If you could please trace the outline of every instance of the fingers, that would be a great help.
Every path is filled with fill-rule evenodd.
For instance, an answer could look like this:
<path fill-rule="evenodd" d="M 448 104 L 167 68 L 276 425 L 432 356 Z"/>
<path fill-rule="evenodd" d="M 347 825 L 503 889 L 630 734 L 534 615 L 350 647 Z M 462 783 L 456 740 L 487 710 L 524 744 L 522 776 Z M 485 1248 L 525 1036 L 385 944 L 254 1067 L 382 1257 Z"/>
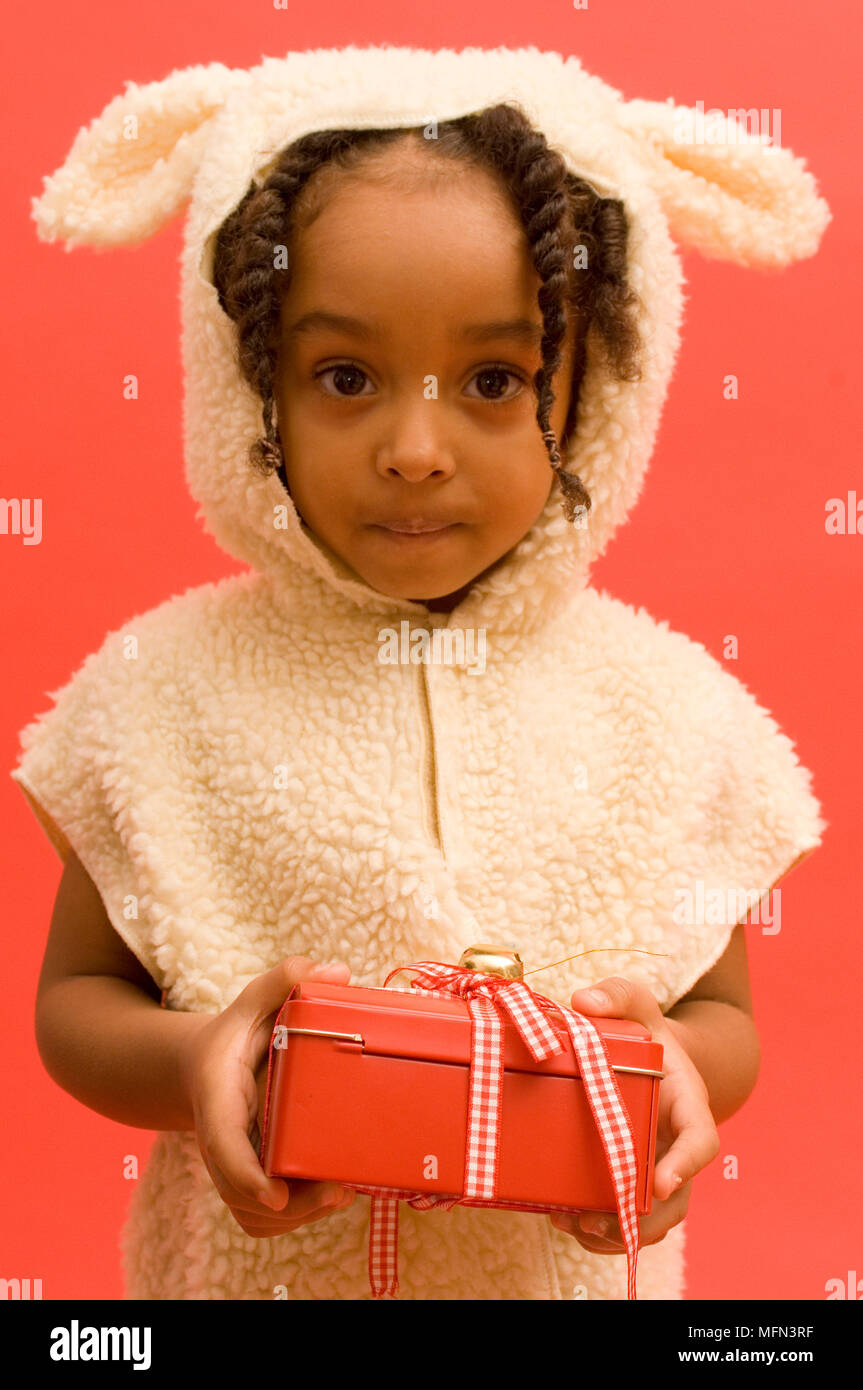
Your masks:
<path fill-rule="evenodd" d="M 236 1221 L 246 1233 L 258 1238 L 265 1238 L 290 1232 L 327 1216 L 352 1204 L 356 1195 L 354 1191 L 344 1189 L 338 1184 L 323 1182 L 308 1182 L 296 1180 L 290 1183 L 290 1200 L 281 1212 L 274 1213 L 257 1204 L 252 1210 L 243 1205 L 229 1204 Z"/>
<path fill-rule="evenodd" d="M 639 1245 L 658 1243 L 672 1227 L 682 1221 L 688 1208 L 692 1177 L 717 1156 L 721 1143 L 710 1109 L 707 1087 L 677 1035 L 670 1027 L 649 987 L 612 975 L 592 987 L 574 992 L 570 1000 L 573 1009 L 586 1015 L 626 1018 L 640 1023 L 664 1043 L 664 1077 L 661 1095 L 660 1130 L 666 1129 L 673 1139 L 654 1168 L 654 1210 L 639 1219 Z M 587 1249 L 595 1253 L 623 1253 L 625 1249 L 617 1216 L 609 1213 L 584 1213 L 590 1222 L 604 1218 L 608 1226 L 601 1235 L 582 1230 L 578 1214 L 549 1214 L 553 1226 L 575 1237 Z M 658 1132 L 656 1146 L 660 1147 L 665 1134 Z M 593 996 L 594 988 L 605 996 L 601 1000 Z"/>
<path fill-rule="evenodd" d="M 576 1239 L 586 1249 L 593 1253 L 616 1254 L 625 1254 L 625 1247 L 617 1216 L 611 1213 L 583 1212 L 550 1214 L 551 1224 Z M 655 1204 L 652 1213 L 639 1217 L 639 1247 L 656 1243 L 664 1239 L 670 1229 L 681 1222 L 687 1213 L 691 1191 L 691 1182 L 678 1189 L 668 1200 Z M 584 1231 L 579 1223 L 583 1217 L 593 1223 L 604 1219 L 608 1223 L 603 1235 Z"/>
<path fill-rule="evenodd" d="M 348 1193 L 340 1184 L 323 1181 L 284 1180 L 265 1176 L 248 1136 L 235 1127 L 223 1126 L 218 1137 L 211 1140 L 204 1155 L 208 1170 L 219 1195 L 245 1229 L 244 1217 L 249 1217 L 267 1235 L 289 1230 L 310 1220 L 315 1212 L 322 1214 L 346 1203 Z"/>
<path fill-rule="evenodd" d="M 654 1176 L 654 1195 L 664 1201 L 717 1156 L 721 1141 L 710 1109 L 707 1089 L 701 1076 L 685 1049 L 670 1020 L 665 1018 L 655 997 L 647 986 L 614 975 L 587 989 L 576 991 L 571 998 L 572 1007 L 581 1013 L 624 1018 L 639 1022 L 663 1042 L 665 1078 L 662 1083 L 662 1108 L 674 1141 L 656 1164 Z M 606 997 L 605 1004 L 593 997 L 593 989 L 599 989 Z"/>
<path fill-rule="evenodd" d="M 595 985 L 574 992 L 571 998 L 571 1007 L 579 1013 L 629 1019 L 641 1023 L 651 1031 L 662 1024 L 664 1020 L 658 1001 L 646 985 L 620 977 L 614 976 L 603 979 Z M 595 996 L 596 990 L 606 997 L 604 1002 Z"/>
<path fill-rule="evenodd" d="M 217 1192 L 244 1229 L 253 1225 L 255 1234 L 276 1234 L 280 1230 L 290 1230 L 333 1209 L 331 1198 L 342 1199 L 344 1189 L 325 1183 L 290 1183 L 265 1175 L 249 1132 L 262 1114 L 266 1091 L 267 1068 L 264 1060 L 272 1033 L 271 1022 L 296 983 L 309 978 L 348 983 L 350 968 L 340 963 L 320 966 L 308 957 L 289 957 L 251 981 L 215 1023 L 216 1033 L 208 1036 L 207 1047 L 198 1049 L 194 1065 L 195 1130 L 200 1151 Z"/>
<path fill-rule="evenodd" d="M 668 1095 L 668 1120 L 674 1140 L 654 1168 L 654 1195 L 663 1201 L 716 1158 L 721 1146 L 721 1141 L 707 1101 L 706 1087 L 699 1090 L 697 1086 L 672 1082 Z"/>
<path fill-rule="evenodd" d="M 238 1205 L 253 1209 L 263 1204 L 263 1210 L 281 1208 L 287 1200 L 288 1189 L 284 1182 L 268 1178 L 262 1168 L 246 1129 L 240 1123 L 232 1123 L 223 1111 L 218 1125 L 202 1127 L 198 1135 L 199 1146 L 212 1179 L 222 1199 L 230 1205 Z"/>
<path fill-rule="evenodd" d="M 329 1206 L 314 1211 L 302 1219 L 286 1223 L 275 1222 L 271 1219 L 264 1224 L 260 1224 L 253 1218 L 241 1218 L 235 1214 L 235 1218 L 243 1231 L 248 1235 L 258 1239 L 272 1238 L 284 1234 L 288 1234 L 333 1215 L 340 1207 Z"/>

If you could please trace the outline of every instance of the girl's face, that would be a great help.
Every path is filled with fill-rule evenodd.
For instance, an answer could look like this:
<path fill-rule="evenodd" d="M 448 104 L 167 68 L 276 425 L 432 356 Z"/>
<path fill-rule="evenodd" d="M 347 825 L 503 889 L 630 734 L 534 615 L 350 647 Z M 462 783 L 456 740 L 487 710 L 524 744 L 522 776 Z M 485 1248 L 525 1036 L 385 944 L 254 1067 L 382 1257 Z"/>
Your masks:
<path fill-rule="evenodd" d="M 406 140 L 365 166 L 363 176 L 339 174 L 314 221 L 299 225 L 288 248 L 292 282 L 281 304 L 281 337 L 274 393 L 290 493 L 300 515 L 314 533 L 376 591 L 450 609 L 468 592 L 471 583 L 512 549 L 542 514 L 554 477 L 536 420 L 531 378 L 540 365 L 541 315 L 536 301 L 540 280 L 530 263 L 523 229 L 493 176 L 478 168 L 436 163 Z M 577 328 L 571 316 L 554 385 L 557 396 L 549 421 L 559 440 L 566 418 Z M 412 536 L 390 528 L 433 524 L 444 528 Z M 386 181 L 365 176 L 368 168 L 393 175 Z"/>

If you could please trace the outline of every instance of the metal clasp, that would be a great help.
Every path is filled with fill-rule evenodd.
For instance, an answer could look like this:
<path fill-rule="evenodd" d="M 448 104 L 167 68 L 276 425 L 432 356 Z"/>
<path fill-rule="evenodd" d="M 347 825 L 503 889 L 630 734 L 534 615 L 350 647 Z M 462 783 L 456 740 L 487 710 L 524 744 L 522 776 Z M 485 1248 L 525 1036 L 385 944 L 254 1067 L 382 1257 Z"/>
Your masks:
<path fill-rule="evenodd" d="M 287 1034 L 298 1034 L 316 1036 L 359 1043 L 364 1048 L 364 1039 L 362 1035 L 357 1033 L 345 1033 L 323 1030 L 295 1027 L 287 1027 L 283 1025 L 278 1025 L 277 1031 Z"/>

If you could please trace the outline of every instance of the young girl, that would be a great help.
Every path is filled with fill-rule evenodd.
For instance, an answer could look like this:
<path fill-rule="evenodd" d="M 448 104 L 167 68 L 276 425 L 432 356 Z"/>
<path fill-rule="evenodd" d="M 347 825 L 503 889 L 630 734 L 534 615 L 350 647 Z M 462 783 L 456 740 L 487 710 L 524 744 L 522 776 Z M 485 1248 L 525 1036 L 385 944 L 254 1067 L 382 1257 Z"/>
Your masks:
<path fill-rule="evenodd" d="M 272 1018 L 293 984 L 323 964 L 328 979 L 379 986 L 394 966 L 428 958 L 453 963 L 476 940 L 516 944 L 539 992 L 586 1013 L 640 1020 L 665 1047 L 653 1211 L 640 1219 L 639 1298 L 682 1298 L 684 1219 L 695 1175 L 718 1154 L 717 1126 L 747 1099 L 759 1068 L 742 924 L 751 905 L 819 842 L 824 825 L 806 770 L 765 709 L 697 643 L 589 585 L 589 567 L 638 497 L 678 348 L 683 276 L 673 239 L 746 265 L 775 267 L 814 253 L 830 215 L 801 161 L 719 117 L 711 141 L 689 142 L 674 104 L 630 100 L 553 52 L 352 48 L 270 58 L 249 72 L 211 64 L 126 90 L 84 131 L 34 207 L 41 237 L 100 247 L 142 241 L 190 201 L 183 269 L 186 476 L 208 531 L 250 570 L 178 595 L 113 632 L 21 736 L 24 756 L 13 773 L 65 862 L 38 992 L 37 1039 L 45 1065 L 60 1085 L 101 1114 L 160 1132 L 134 1196 L 123 1240 L 127 1297 L 150 1299 L 367 1299 L 369 1202 L 345 1183 L 268 1181 L 258 1161 L 258 1120 Z M 464 1207 L 420 1212 L 400 1206 L 400 1296 L 411 1299 L 625 1299 L 626 1263 L 618 1221 Z"/>

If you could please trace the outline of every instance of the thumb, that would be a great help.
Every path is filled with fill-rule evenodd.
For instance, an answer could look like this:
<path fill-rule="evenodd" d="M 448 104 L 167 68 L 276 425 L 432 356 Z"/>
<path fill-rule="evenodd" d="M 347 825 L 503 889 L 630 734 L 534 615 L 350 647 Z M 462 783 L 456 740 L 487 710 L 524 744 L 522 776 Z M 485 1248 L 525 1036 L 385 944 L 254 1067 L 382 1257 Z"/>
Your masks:
<path fill-rule="evenodd" d="M 349 968 L 344 962 L 332 962 L 324 964 L 316 964 L 307 977 L 314 980 L 325 979 L 332 983 L 338 982 L 332 977 L 336 975 L 345 977 L 343 982 L 347 983 L 351 973 Z"/>
<path fill-rule="evenodd" d="M 605 977 L 595 985 L 575 992 L 571 998 L 571 1006 L 581 1013 L 602 1015 L 638 1022 L 652 1031 L 661 1026 L 665 1021 L 655 997 L 645 984 L 619 976 Z"/>
<path fill-rule="evenodd" d="M 250 1022 L 261 1022 L 280 1009 L 295 985 L 306 979 L 323 980 L 333 983 L 347 983 L 350 973 L 348 966 L 340 963 L 319 964 L 304 956 L 290 956 L 272 968 L 253 979 L 238 996 L 234 1006 L 249 1016 Z"/>

